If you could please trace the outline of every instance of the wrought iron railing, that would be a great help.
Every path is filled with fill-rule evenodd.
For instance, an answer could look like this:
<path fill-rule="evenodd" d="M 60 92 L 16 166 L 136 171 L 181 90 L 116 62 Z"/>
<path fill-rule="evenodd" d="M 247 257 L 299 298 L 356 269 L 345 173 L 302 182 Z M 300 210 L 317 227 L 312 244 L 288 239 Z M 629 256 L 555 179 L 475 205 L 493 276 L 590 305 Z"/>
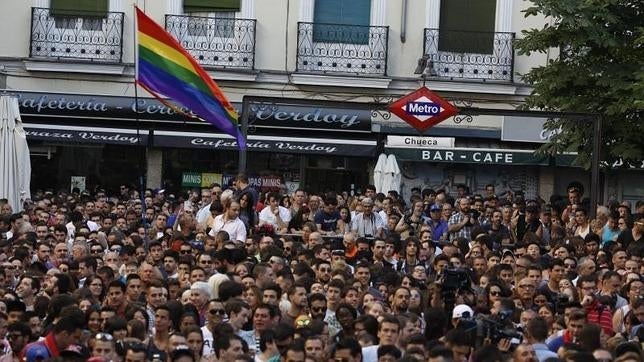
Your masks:
<path fill-rule="evenodd" d="M 38 57 L 62 59 L 72 59 L 96 62 L 122 62 L 123 30 L 123 20 L 124 14 L 120 12 L 109 12 L 95 16 L 61 16 L 53 16 L 48 8 L 32 8 L 30 57 Z"/>
<path fill-rule="evenodd" d="M 385 26 L 368 26 L 329 24 L 298 22 L 298 29 L 297 70 L 302 72 L 349 73 L 363 75 L 386 75 L 387 69 L 388 35 L 389 28 Z"/>
<path fill-rule="evenodd" d="M 176 15 L 166 15 L 166 30 L 178 39 L 184 48 L 204 66 L 244 69 L 253 69 L 255 58 L 255 41 L 256 19 L 245 19 Z"/>
<path fill-rule="evenodd" d="M 428 55 L 429 75 L 438 77 L 470 79 L 513 81 L 514 52 L 513 45 L 515 34 L 506 32 L 482 32 L 456 31 L 433 29 L 425 29 L 424 44 L 424 54 Z"/>

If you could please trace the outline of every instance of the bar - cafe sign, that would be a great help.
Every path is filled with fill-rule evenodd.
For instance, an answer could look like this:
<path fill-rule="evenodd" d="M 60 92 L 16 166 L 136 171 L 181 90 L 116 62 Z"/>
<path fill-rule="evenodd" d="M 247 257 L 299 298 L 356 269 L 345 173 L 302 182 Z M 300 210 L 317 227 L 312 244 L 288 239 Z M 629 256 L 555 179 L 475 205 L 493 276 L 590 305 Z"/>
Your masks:
<path fill-rule="evenodd" d="M 487 164 L 512 165 L 549 165 L 549 157 L 536 154 L 532 151 L 522 150 L 479 149 L 453 148 L 444 149 L 438 148 L 387 148 L 388 152 L 393 154 L 398 158 L 402 160 L 431 162 Z"/>

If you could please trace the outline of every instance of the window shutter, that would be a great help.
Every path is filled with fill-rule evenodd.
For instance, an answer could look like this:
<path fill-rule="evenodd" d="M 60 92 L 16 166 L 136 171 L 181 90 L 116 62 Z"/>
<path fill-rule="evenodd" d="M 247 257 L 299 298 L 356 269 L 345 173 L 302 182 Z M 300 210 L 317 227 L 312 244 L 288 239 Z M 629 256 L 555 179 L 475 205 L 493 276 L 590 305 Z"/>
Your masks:
<path fill-rule="evenodd" d="M 183 5 L 184 13 L 209 12 L 233 12 L 240 11 L 241 7 L 241 0 L 184 0 Z"/>
<path fill-rule="evenodd" d="M 109 9 L 109 0 L 50 0 L 50 15 L 56 17 L 92 17 L 105 18 Z"/>
<path fill-rule="evenodd" d="M 440 6 L 439 50 L 448 52 L 489 54 L 493 53 L 496 7 L 496 0 L 442 0 Z"/>
<path fill-rule="evenodd" d="M 358 44 L 368 44 L 369 40 L 371 0 L 329 0 L 319 1 L 315 1 L 314 16 L 314 25 L 313 40 L 317 42 L 345 43 Z"/>

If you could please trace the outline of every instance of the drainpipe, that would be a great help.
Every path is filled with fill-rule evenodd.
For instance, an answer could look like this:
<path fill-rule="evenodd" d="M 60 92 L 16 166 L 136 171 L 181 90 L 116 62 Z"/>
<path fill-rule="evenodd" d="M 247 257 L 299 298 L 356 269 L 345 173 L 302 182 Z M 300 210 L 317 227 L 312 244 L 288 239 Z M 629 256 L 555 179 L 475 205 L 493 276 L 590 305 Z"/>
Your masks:
<path fill-rule="evenodd" d="M 407 10 L 407 0 L 402 0 L 401 24 L 400 35 L 401 42 L 404 43 L 406 42 L 406 32 L 407 14 L 406 16 Z"/>

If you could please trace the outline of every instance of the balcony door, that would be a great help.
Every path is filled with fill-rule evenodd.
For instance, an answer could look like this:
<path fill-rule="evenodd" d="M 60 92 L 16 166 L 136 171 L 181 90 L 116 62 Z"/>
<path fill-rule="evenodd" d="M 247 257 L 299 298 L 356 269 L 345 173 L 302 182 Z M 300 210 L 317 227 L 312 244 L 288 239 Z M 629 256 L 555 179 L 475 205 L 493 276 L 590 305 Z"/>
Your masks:
<path fill-rule="evenodd" d="M 120 61 L 121 55 L 122 17 L 118 14 L 110 13 L 110 0 L 50 0 L 48 5 L 44 2 L 44 8 L 34 8 L 32 16 L 32 33 L 44 36 L 38 39 L 33 39 L 32 55 L 59 58 L 66 58 L 87 59 L 103 61 Z"/>

